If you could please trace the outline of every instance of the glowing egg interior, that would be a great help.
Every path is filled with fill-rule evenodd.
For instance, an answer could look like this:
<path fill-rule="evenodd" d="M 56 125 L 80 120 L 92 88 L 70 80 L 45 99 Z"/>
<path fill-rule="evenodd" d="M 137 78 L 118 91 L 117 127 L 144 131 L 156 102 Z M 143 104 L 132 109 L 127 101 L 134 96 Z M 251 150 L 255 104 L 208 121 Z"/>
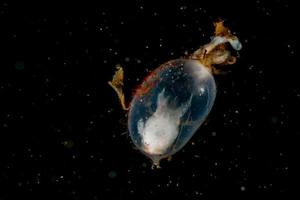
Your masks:
<path fill-rule="evenodd" d="M 178 151 L 186 144 L 206 118 L 213 106 L 216 94 L 216 85 L 213 77 L 206 67 L 196 60 L 186 59 L 177 59 L 164 64 L 151 73 L 149 77 L 145 80 L 137 91 L 131 102 L 129 112 L 128 125 L 131 139 L 138 148 L 146 155 L 152 159 L 154 164 L 158 165 L 160 159 L 170 156 Z"/>

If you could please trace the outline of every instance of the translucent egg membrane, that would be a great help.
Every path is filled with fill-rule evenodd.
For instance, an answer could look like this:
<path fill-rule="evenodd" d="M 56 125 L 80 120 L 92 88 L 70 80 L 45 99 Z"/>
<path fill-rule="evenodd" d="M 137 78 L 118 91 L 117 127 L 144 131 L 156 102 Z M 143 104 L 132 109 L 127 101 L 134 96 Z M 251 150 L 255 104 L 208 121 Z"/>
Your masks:
<path fill-rule="evenodd" d="M 187 59 L 176 59 L 168 62 L 162 65 L 150 74 L 137 91 L 131 102 L 130 107 L 128 121 L 128 125 L 131 139 L 138 149 L 153 160 L 154 165 L 159 165 L 159 161 L 163 158 L 168 157 L 180 150 L 191 138 L 204 121 L 213 106 L 216 94 L 216 86 L 215 81 L 208 69 L 197 60 Z"/>

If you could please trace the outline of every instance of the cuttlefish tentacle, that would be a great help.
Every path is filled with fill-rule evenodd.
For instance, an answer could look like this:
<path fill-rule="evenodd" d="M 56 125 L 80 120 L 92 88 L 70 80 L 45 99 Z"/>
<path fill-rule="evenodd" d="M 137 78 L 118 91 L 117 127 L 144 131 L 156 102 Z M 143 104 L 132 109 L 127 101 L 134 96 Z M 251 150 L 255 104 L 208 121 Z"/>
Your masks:
<path fill-rule="evenodd" d="M 215 68 L 214 69 L 214 65 L 219 65 L 234 64 L 236 61 L 236 57 L 232 56 L 230 51 L 227 48 L 226 44 L 229 43 L 234 50 L 239 51 L 242 47 L 242 46 L 237 37 L 232 34 L 228 28 L 224 26 L 223 21 L 221 21 L 214 24 L 215 26 L 215 35 L 211 41 L 211 42 L 201 47 L 193 53 L 190 57 L 193 59 L 199 60 L 202 64 L 209 68 L 212 73 L 217 75 L 221 71 Z"/>

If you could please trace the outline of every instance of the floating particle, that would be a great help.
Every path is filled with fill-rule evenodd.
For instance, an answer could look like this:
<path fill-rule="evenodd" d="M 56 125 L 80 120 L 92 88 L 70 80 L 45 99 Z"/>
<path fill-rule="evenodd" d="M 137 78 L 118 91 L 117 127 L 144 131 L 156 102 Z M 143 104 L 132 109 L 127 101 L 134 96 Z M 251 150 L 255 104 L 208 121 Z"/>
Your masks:
<path fill-rule="evenodd" d="M 25 66 L 25 65 L 24 61 L 17 61 L 15 64 L 15 68 L 17 71 L 21 71 L 24 70 Z"/>
<path fill-rule="evenodd" d="M 112 179 L 117 177 L 117 175 L 116 171 L 110 171 L 108 174 L 109 177 L 112 178 Z"/>

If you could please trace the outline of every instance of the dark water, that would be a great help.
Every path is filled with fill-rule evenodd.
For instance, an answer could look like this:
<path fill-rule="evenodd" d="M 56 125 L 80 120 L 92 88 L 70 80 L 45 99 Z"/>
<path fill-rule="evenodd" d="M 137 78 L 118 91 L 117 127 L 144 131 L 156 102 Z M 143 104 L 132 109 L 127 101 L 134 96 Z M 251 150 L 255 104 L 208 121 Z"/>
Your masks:
<path fill-rule="evenodd" d="M 299 134 L 299 103 L 300 98 L 297 44 L 299 33 L 297 26 L 299 19 L 296 1 L 278 0 L 271 1 L 202 1 L 179 0 L 169 1 L 127 1 L 67 2 L 43 1 L 32 3 L 25 1 L 11 1 L 5 0 L 0 2 L 0 48 L 1 52 L 0 67 L 0 199 L 86 199 L 211 199 L 215 197 L 226 198 L 236 196 L 243 200 L 249 196 L 271 197 L 290 193 L 290 161 L 295 157 L 290 156 L 294 146 L 290 139 Z M 151 170 L 151 161 L 140 152 L 131 141 L 127 125 L 128 116 L 121 109 L 116 95 L 108 85 L 117 64 L 121 64 L 125 71 L 125 91 L 127 102 L 131 101 L 133 92 L 148 73 L 167 61 L 182 58 L 186 53 L 191 53 L 210 40 L 214 30 L 213 23 L 221 18 L 225 20 L 225 24 L 238 36 L 244 48 L 239 52 L 237 63 L 231 66 L 222 66 L 226 74 L 214 77 L 218 91 L 211 112 L 186 145 L 172 157 L 172 161 L 162 160 L 161 169 Z M 186 102 L 192 90 L 186 90 L 181 101 L 174 104 Z M 165 89 L 166 95 L 175 97 L 171 90 Z M 203 107 L 203 103 L 199 103 L 196 113 Z M 156 99 L 151 104 L 154 111 Z"/>

